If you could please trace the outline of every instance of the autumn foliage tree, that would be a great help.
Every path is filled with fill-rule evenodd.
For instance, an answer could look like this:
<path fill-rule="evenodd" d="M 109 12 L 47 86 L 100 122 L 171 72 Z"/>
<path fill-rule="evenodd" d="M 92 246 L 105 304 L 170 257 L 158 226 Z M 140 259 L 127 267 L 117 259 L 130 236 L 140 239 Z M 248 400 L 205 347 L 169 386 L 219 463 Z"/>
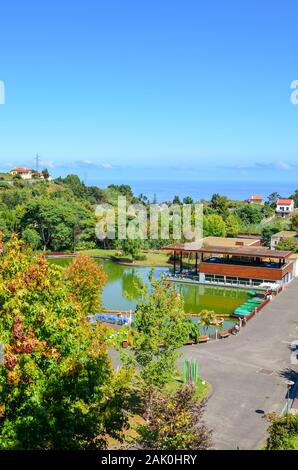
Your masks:
<path fill-rule="evenodd" d="M 92 329 L 85 316 L 88 301 L 88 289 L 83 288 L 73 301 L 73 283 L 65 283 L 61 268 L 49 264 L 43 256 L 36 256 L 21 242 L 14 236 L 11 241 L 5 246 L 0 265 L 0 341 L 4 348 L 4 360 L 0 367 L 0 449 L 99 449 L 106 448 L 109 435 L 120 440 L 127 421 L 124 412 L 127 392 L 128 372 L 124 370 L 114 372 L 107 354 L 105 339 L 106 332 L 100 325 Z M 92 286 L 100 292 L 104 276 L 100 272 L 93 281 Z M 79 274 L 83 277 L 82 259 L 76 260 Z M 91 267 L 92 263 L 86 263 L 86 270 Z"/>
<path fill-rule="evenodd" d="M 136 442 L 140 449 L 163 450 L 175 450 L 179 449 L 186 450 L 203 450 L 208 449 L 211 445 L 211 431 L 209 431 L 202 421 L 202 417 L 205 405 L 205 401 L 200 402 L 196 399 L 194 387 L 186 386 L 181 388 L 174 393 L 161 394 L 156 388 L 151 396 L 151 407 L 145 409 L 145 416 L 146 422 L 138 427 L 138 435 Z"/>
<path fill-rule="evenodd" d="M 103 287 L 107 279 L 106 273 L 104 271 L 93 259 L 83 254 L 79 254 L 69 266 L 66 270 L 65 273 L 66 282 L 74 300 L 78 303 L 85 314 L 92 314 L 98 312 L 101 305 L 101 295 Z"/>

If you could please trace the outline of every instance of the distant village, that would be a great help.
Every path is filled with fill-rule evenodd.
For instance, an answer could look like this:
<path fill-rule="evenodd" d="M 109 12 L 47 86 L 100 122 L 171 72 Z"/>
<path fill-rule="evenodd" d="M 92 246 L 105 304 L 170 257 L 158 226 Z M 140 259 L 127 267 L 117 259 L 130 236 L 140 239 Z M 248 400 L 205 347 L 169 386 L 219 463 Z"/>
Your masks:
<path fill-rule="evenodd" d="M 15 176 L 27 181 L 32 180 L 43 180 L 52 181 L 52 178 L 50 174 L 47 169 L 40 171 L 35 170 L 24 167 L 18 167 L 10 170 L 10 175 L 14 177 Z M 285 217 L 290 216 L 295 212 L 295 204 L 293 199 L 283 198 L 278 198 L 276 201 L 276 207 L 275 212 L 277 216 Z M 265 200 L 262 196 L 256 195 L 252 195 L 245 201 L 249 204 L 256 204 L 263 205 L 265 204 Z"/>

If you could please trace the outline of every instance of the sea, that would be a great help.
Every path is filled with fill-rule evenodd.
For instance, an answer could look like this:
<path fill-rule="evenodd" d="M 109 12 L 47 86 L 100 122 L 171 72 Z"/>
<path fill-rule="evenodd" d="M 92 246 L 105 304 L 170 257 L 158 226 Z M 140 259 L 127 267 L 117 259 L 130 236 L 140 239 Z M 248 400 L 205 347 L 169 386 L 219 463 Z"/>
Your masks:
<path fill-rule="evenodd" d="M 290 197 L 298 187 L 298 182 L 281 180 L 277 181 L 268 180 L 264 179 L 263 181 L 257 180 L 194 180 L 152 179 L 141 178 L 139 179 L 131 179 L 127 178 L 106 180 L 88 178 L 87 185 L 96 185 L 103 188 L 111 184 L 125 184 L 130 185 L 135 195 L 138 196 L 142 194 L 147 196 L 151 202 L 156 198 L 157 202 L 160 203 L 173 200 L 176 195 L 182 200 L 185 196 L 190 196 L 194 201 L 198 201 L 202 199 L 209 200 L 215 192 L 225 196 L 232 200 L 246 200 L 252 195 L 261 195 L 265 201 L 271 193 L 276 192 L 283 197 Z"/>

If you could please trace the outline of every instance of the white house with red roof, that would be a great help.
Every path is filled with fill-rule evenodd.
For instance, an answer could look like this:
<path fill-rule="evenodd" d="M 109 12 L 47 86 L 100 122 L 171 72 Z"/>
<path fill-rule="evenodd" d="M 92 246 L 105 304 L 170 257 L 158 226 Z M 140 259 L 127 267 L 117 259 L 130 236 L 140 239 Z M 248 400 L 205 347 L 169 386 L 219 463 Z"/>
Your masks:
<path fill-rule="evenodd" d="M 33 175 L 33 171 L 30 169 L 23 167 L 17 167 L 19 168 L 15 168 L 10 171 L 10 174 L 15 175 L 20 175 L 22 179 L 27 180 L 28 180 L 32 179 Z"/>
<path fill-rule="evenodd" d="M 286 216 L 292 214 L 294 211 L 294 201 L 293 199 L 289 199 L 281 198 L 277 200 L 276 205 L 276 209 L 275 211 L 277 215 Z"/>
<path fill-rule="evenodd" d="M 23 167 L 19 167 L 11 170 L 10 173 L 12 175 L 20 175 L 22 179 L 26 180 L 39 179 L 46 179 L 51 182 L 51 175 L 47 174 L 49 175 L 46 176 L 45 170 L 42 171 L 38 173 L 34 170 Z"/>
<path fill-rule="evenodd" d="M 249 203 L 264 204 L 264 200 L 263 197 L 262 197 L 258 195 L 253 195 L 246 201 Z"/>

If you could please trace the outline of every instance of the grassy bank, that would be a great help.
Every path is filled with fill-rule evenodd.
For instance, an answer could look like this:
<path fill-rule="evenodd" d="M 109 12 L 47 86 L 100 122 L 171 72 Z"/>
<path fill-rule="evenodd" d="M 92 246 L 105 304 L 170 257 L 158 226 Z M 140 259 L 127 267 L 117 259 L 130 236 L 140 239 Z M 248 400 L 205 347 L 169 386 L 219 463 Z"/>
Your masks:
<path fill-rule="evenodd" d="M 168 260 L 168 256 L 165 252 L 150 251 L 148 252 L 142 251 L 141 254 L 147 257 L 143 260 L 136 260 L 132 263 L 135 265 L 156 267 L 154 266 L 164 266 L 166 267 L 171 266 Z M 113 250 L 95 249 L 90 250 L 82 250 L 82 254 L 83 253 L 89 256 L 99 256 L 105 258 L 109 258 L 117 256 L 119 250 L 111 249 Z M 132 257 L 126 256 L 122 257 L 127 259 Z M 121 260 L 121 258 L 118 259 Z"/>

